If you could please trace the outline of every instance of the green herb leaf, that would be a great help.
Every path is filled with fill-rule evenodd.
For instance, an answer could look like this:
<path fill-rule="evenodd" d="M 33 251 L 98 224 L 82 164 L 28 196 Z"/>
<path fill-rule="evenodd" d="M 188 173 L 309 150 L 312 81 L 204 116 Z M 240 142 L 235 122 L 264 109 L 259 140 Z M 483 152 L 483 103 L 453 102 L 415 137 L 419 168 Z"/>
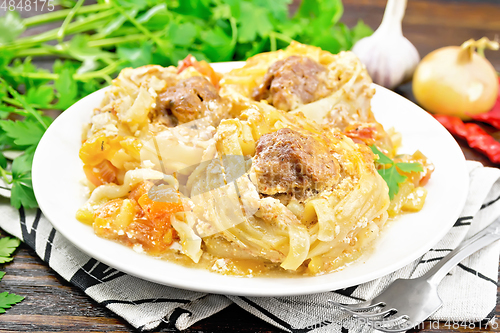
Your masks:
<path fill-rule="evenodd" d="M 15 110 L 16 109 L 12 107 L 8 107 L 0 103 L 0 119 L 4 119 L 8 118 L 11 112 Z"/>
<path fill-rule="evenodd" d="M 13 179 L 23 179 L 30 175 L 32 162 L 33 161 L 34 151 L 32 153 L 28 152 L 25 152 L 24 154 L 17 157 L 13 160 L 12 167 L 12 173 Z"/>
<path fill-rule="evenodd" d="M 4 16 L 0 18 L 0 45 L 9 43 L 15 41 L 18 36 L 23 32 L 24 32 L 25 28 L 21 18 L 18 12 L 14 11 L 8 10 Z"/>
<path fill-rule="evenodd" d="M 396 167 L 403 172 L 422 172 L 423 170 L 423 168 L 421 164 L 417 162 L 410 163 L 402 162 L 398 162 L 400 163 L 396 163 Z"/>
<path fill-rule="evenodd" d="M 294 21 L 301 20 L 304 30 L 297 38 L 300 42 L 311 44 L 320 47 L 333 53 L 338 53 L 339 51 L 348 49 L 352 46 L 350 32 L 345 25 L 337 23 L 343 13 L 343 7 L 340 0 L 330 1 L 332 0 L 311 0 L 302 2 L 294 18 Z"/>
<path fill-rule="evenodd" d="M 161 3 L 151 8 L 143 14 L 137 18 L 137 21 L 149 29 L 156 30 L 161 30 L 170 22 L 172 14 L 168 11 L 165 3 Z"/>
<path fill-rule="evenodd" d="M 336 0 L 334 1 L 327 1 L 329 4 L 328 12 L 333 14 L 331 20 L 331 22 L 335 24 L 339 21 L 343 14 L 344 10 L 343 5 L 341 0 Z"/>
<path fill-rule="evenodd" d="M 404 182 L 407 178 L 406 176 L 402 175 L 399 173 L 394 165 L 392 165 L 392 166 L 386 169 L 382 168 L 377 170 L 379 174 L 380 174 L 387 184 L 389 189 L 389 196 L 391 200 L 393 199 L 395 194 L 399 193 L 399 185 Z"/>
<path fill-rule="evenodd" d="M 90 80 L 86 82 L 80 82 L 78 89 L 81 95 L 83 96 L 87 96 L 87 95 L 96 91 L 102 88 L 102 83 L 96 80 Z"/>
<path fill-rule="evenodd" d="M 16 238 L 5 237 L 1 237 L 3 238 L 0 238 L 0 264 L 1 264 L 12 261 L 11 255 L 20 244 L 20 240 Z"/>
<path fill-rule="evenodd" d="M 8 106 L 3 103 L 0 102 L 0 119 L 7 119 L 11 112 L 12 113 L 16 113 L 17 109 L 14 107 Z"/>
<path fill-rule="evenodd" d="M 340 26 L 334 26 L 329 29 L 325 29 L 319 30 L 309 42 L 309 43 L 319 47 L 325 50 L 335 54 L 342 50 L 349 49 L 351 45 L 349 34 L 345 35 L 345 30 Z"/>
<path fill-rule="evenodd" d="M 377 148 L 375 145 L 370 146 L 370 147 L 373 153 L 378 156 L 378 160 L 376 160 L 376 163 L 383 164 L 394 164 L 394 162 Z"/>
<path fill-rule="evenodd" d="M 257 36 L 265 37 L 273 30 L 273 26 L 269 19 L 268 12 L 264 8 L 256 6 L 248 2 L 244 1 L 241 4 L 241 10 L 244 14 L 240 17 L 239 22 L 239 31 L 238 42 L 243 43 L 250 42 L 256 39 Z"/>
<path fill-rule="evenodd" d="M 23 62 L 20 58 L 15 58 L 10 66 L 4 68 L 0 77 L 6 80 L 12 87 L 16 88 L 24 84 L 25 90 L 29 90 L 34 86 L 39 86 L 47 83 L 50 79 L 45 77 L 48 72 L 47 70 L 43 69 L 36 68 L 32 63 L 31 57 L 26 57 Z M 37 75 L 38 77 L 36 80 L 28 76 L 26 78 L 25 75 Z"/>
<path fill-rule="evenodd" d="M 57 92 L 58 102 L 54 107 L 61 110 L 65 110 L 77 101 L 78 92 L 77 85 L 73 78 L 74 71 L 67 68 L 63 68 L 60 73 L 58 80 L 55 81 L 55 85 Z"/>
<path fill-rule="evenodd" d="M 364 24 L 364 22 L 360 20 L 359 20 L 356 25 L 351 29 L 352 43 L 354 44 L 361 39 L 370 36 L 373 32 L 373 31 L 368 25 Z"/>
<path fill-rule="evenodd" d="M 27 102 L 25 98 L 9 85 L 7 85 L 7 89 L 12 96 L 22 105 L 27 113 L 35 119 L 46 129 L 50 123 L 48 123 L 46 119 L 45 119 Z M 4 81 L 3 80 L 0 76 L 0 82 Z"/>
<path fill-rule="evenodd" d="M 14 51 L 6 50 L 2 50 L 2 51 L 0 54 L 0 72 L 4 72 L 5 71 L 5 67 L 10 64 L 15 55 L 15 53 Z"/>
<path fill-rule="evenodd" d="M 98 69 L 99 67 L 99 61 L 98 61 L 94 59 L 84 59 L 80 67 L 78 69 L 76 73 L 78 74 L 82 74 L 91 72 Z"/>
<path fill-rule="evenodd" d="M 138 10 L 142 10 L 146 8 L 148 5 L 148 4 L 147 0 L 119 0 L 117 1 L 121 7 L 130 8 L 137 8 Z"/>
<path fill-rule="evenodd" d="M 24 297 L 16 295 L 17 294 L 10 294 L 7 292 L 2 292 L 4 293 L 0 293 L 0 314 L 5 312 L 5 310 L 10 308 L 11 306 L 20 302 L 24 299 Z"/>
<path fill-rule="evenodd" d="M 127 45 L 121 45 L 117 48 L 117 52 L 120 59 L 128 60 L 128 63 L 123 66 L 127 67 L 130 66 L 135 68 L 141 66 L 151 63 L 153 46 L 150 42 L 144 42 L 141 46 Z"/>
<path fill-rule="evenodd" d="M 298 40 L 299 38 L 303 40 L 308 38 L 304 35 L 307 30 L 309 20 L 304 18 L 294 18 L 294 20 L 280 22 L 277 26 L 279 31 L 280 31 L 285 35 L 292 39 Z"/>
<path fill-rule="evenodd" d="M 191 45 L 198 34 L 197 27 L 192 23 L 188 22 L 180 25 L 176 24 L 171 24 L 169 28 L 168 35 L 169 33 L 170 40 L 174 45 L 187 47 Z"/>
<path fill-rule="evenodd" d="M 51 102 L 54 100 L 54 89 L 50 86 L 46 85 L 42 85 L 37 87 L 33 87 L 27 91 L 25 96 L 26 100 L 29 104 L 34 104 L 38 105 L 42 107 L 49 107 Z"/>
<path fill-rule="evenodd" d="M 7 160 L 3 153 L 3 152 L 0 151 L 0 168 L 6 169 L 7 167 Z"/>
<path fill-rule="evenodd" d="M 89 40 L 87 36 L 83 35 L 77 35 L 71 39 L 68 49 L 68 53 L 78 60 L 82 61 L 88 59 L 96 60 L 97 59 L 109 59 L 113 58 L 113 53 L 103 51 L 99 48 L 95 47 L 89 47 L 88 44 Z"/>
<path fill-rule="evenodd" d="M 4 237 L 0 239 L 0 264 L 6 263 L 13 260 L 12 255 L 15 250 L 20 244 L 20 239 L 8 237 Z M 5 309 L 9 308 L 13 305 L 23 300 L 25 298 L 14 294 L 10 294 L 6 292 L 2 292 L 4 293 L 0 293 L 0 314 L 5 313 Z M 6 272 L 0 272 L 0 281 L 4 276 Z"/>
<path fill-rule="evenodd" d="M 23 121 L 1 120 L 0 123 L 0 128 L 5 132 L 8 137 L 12 138 L 14 143 L 19 146 L 29 146 L 38 144 L 40 140 L 44 133 L 45 129 L 37 123 L 33 121 Z"/>
<path fill-rule="evenodd" d="M 230 5 L 228 4 L 217 4 L 213 9 L 213 19 L 218 20 L 225 19 L 229 19 L 233 17 L 232 14 L 232 10 Z"/>
<path fill-rule="evenodd" d="M 21 178 L 23 179 L 18 179 L 13 182 L 11 190 L 11 205 L 17 209 L 18 209 L 22 206 L 25 208 L 34 208 L 38 207 L 38 205 L 33 191 L 32 184 L 27 181 L 31 181 L 31 178 Z"/>
<path fill-rule="evenodd" d="M 3 98 L 8 96 L 7 91 L 7 83 L 4 81 L 0 80 L 0 101 Z"/>
<path fill-rule="evenodd" d="M 421 164 L 416 162 L 412 163 L 400 162 L 396 163 L 391 159 L 380 151 L 375 145 L 370 146 L 373 153 L 378 156 L 378 160 L 375 160 L 375 164 L 379 167 L 377 169 L 378 172 L 386 182 L 388 186 L 390 199 L 392 200 L 399 191 L 399 185 L 405 181 L 406 181 L 407 177 L 400 172 L 422 172 L 423 168 Z M 388 167 L 386 166 L 391 165 Z"/>
<path fill-rule="evenodd" d="M 178 2 L 178 7 L 173 10 L 181 14 L 197 17 L 203 19 L 208 19 L 210 15 L 211 11 L 209 7 L 210 1 L 206 0 L 182 0 Z"/>
<path fill-rule="evenodd" d="M 76 72 L 76 71 L 79 67 L 80 66 L 78 62 L 70 61 L 69 60 L 63 61 L 59 60 L 61 59 L 56 59 L 53 66 L 53 72 L 57 74 L 61 74 L 64 70 L 68 70 L 71 72 Z"/>
<path fill-rule="evenodd" d="M 302 1 L 295 15 L 295 17 L 311 18 L 315 18 L 321 14 L 320 2 L 322 2 L 319 0 L 311 0 L 307 1 Z"/>
<path fill-rule="evenodd" d="M 287 20 L 288 14 L 288 5 L 292 3 L 292 0 L 275 0 L 271 1 L 265 0 L 253 0 L 253 1 L 257 6 L 262 7 L 268 8 L 269 11 L 273 16 L 275 18 L 279 21 L 283 21 Z"/>
<path fill-rule="evenodd" d="M 203 53 L 207 55 L 211 59 L 214 61 L 227 61 L 231 60 L 234 53 L 234 45 L 230 36 L 226 35 L 222 28 L 216 26 L 214 29 L 202 33 L 202 37 L 205 43 L 202 49 Z"/>
<path fill-rule="evenodd" d="M 265 48 L 266 45 L 269 44 L 269 40 L 265 39 L 263 39 L 258 42 L 254 42 L 251 44 L 251 48 L 245 53 L 245 57 L 247 58 L 262 52 Z"/>
<path fill-rule="evenodd" d="M 295 16 L 297 18 L 301 17 L 310 19 L 314 19 L 314 24 L 323 25 L 324 28 L 329 27 L 333 24 L 337 23 L 341 17 L 343 13 L 343 8 L 341 0 L 308 0 L 306 1 L 302 1 L 300 6 Z M 321 24 L 318 24 L 317 21 L 321 21 Z"/>
<path fill-rule="evenodd" d="M 126 17 L 122 15 L 117 15 L 116 17 L 105 26 L 102 29 L 98 30 L 99 34 L 99 35 L 104 37 L 107 36 L 116 31 L 126 22 L 127 22 L 127 17 Z M 134 17 L 135 18 L 138 13 L 139 9 L 137 8 L 133 8 L 127 11 L 127 12 L 130 17 Z"/>
<path fill-rule="evenodd" d="M 26 208 L 34 208 L 38 206 L 36 199 L 33 192 L 31 176 L 31 169 L 34 153 L 34 148 L 26 150 L 24 154 L 14 159 L 12 166 L 12 176 L 11 205 L 18 209 L 22 206 Z"/>

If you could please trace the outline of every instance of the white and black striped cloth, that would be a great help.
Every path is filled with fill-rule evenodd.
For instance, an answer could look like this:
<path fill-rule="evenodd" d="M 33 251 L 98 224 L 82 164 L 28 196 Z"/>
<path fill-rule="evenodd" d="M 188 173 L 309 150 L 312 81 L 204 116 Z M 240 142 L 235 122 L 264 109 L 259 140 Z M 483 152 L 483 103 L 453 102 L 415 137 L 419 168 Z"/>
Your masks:
<path fill-rule="evenodd" d="M 417 277 L 424 273 L 437 261 L 458 245 L 463 239 L 470 236 L 500 216 L 500 169 L 486 168 L 476 162 L 468 162 L 470 174 L 470 189 L 469 196 L 461 216 L 444 239 L 419 260 L 386 277 L 357 286 L 325 293 L 304 296 L 286 297 L 244 297 L 207 294 L 173 288 L 145 281 L 125 274 L 97 261 L 78 250 L 56 231 L 38 210 L 29 211 L 13 210 L 4 199 L 0 205 L 0 227 L 27 243 L 47 264 L 64 278 L 80 288 L 93 299 L 122 317 L 139 330 L 150 330 L 162 325 L 174 326 L 181 330 L 186 328 L 198 321 L 219 312 L 233 302 L 258 317 L 284 330 L 292 332 L 358 332 L 371 330 L 328 304 L 328 300 L 332 299 L 338 302 L 350 303 L 374 297 L 397 277 Z M 491 320 L 497 301 L 497 280 L 500 244 L 495 243 L 472 255 L 457 266 L 441 283 L 438 291 L 445 304 L 431 319 L 474 322 Z M 8 196 L 9 190 L 2 190 L 0 194 Z"/>

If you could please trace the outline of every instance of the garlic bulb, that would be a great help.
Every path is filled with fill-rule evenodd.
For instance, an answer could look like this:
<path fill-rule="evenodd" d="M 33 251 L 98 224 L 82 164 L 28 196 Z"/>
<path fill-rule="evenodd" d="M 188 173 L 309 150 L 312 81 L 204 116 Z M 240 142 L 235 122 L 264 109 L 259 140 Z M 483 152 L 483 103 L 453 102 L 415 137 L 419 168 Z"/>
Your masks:
<path fill-rule="evenodd" d="M 381 25 L 371 36 L 363 38 L 355 44 L 352 50 L 366 67 L 368 72 L 375 83 L 379 84 L 391 89 L 394 88 L 403 82 L 410 79 L 420 59 L 418 52 L 414 46 L 408 39 L 403 36 L 401 23 L 405 12 L 407 0 L 388 0 Z"/>

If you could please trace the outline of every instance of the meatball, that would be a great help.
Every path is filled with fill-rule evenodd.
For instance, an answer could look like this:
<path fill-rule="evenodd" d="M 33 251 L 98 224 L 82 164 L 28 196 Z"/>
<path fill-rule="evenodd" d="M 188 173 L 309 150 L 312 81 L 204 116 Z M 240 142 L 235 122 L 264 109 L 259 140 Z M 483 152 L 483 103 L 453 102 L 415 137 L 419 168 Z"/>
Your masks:
<path fill-rule="evenodd" d="M 215 117 L 226 110 L 224 106 L 225 102 L 220 96 L 216 88 L 209 80 L 202 76 L 193 76 L 179 82 L 174 86 L 159 94 L 158 99 L 158 111 L 161 113 L 174 116 L 178 123 L 186 123 L 206 116 L 210 116 L 211 113 L 216 113 Z"/>
<path fill-rule="evenodd" d="M 264 77 L 263 81 L 254 91 L 252 96 L 256 101 L 265 100 L 277 108 L 286 111 L 290 111 L 304 104 L 310 103 L 328 95 L 333 90 L 327 85 L 328 71 L 324 66 L 307 57 L 299 56 L 290 56 L 271 65 Z"/>
<path fill-rule="evenodd" d="M 257 141 L 256 152 L 253 161 L 253 166 L 257 179 L 259 192 L 266 195 L 279 195 L 284 193 L 292 196 L 301 201 L 326 189 L 331 188 L 339 181 L 339 164 L 330 152 L 326 144 L 308 136 L 288 128 L 284 128 L 275 132 L 264 135 Z"/>

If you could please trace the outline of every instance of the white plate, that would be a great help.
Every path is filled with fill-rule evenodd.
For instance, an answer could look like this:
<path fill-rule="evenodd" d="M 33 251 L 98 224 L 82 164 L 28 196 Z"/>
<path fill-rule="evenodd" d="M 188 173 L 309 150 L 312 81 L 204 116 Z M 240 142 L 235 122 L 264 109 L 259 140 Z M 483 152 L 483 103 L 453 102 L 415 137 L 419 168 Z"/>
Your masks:
<path fill-rule="evenodd" d="M 99 106 L 104 94 L 104 90 L 97 91 L 76 103 L 56 119 L 46 132 L 38 146 L 33 163 L 33 186 L 40 208 L 56 229 L 77 247 L 91 256 L 112 267 L 135 276 L 158 283 L 185 289 L 215 293 L 252 296 L 278 296 L 316 293 L 344 288 L 372 280 L 397 270 L 425 253 L 445 235 L 457 218 L 465 202 L 468 188 L 468 175 L 463 154 L 453 137 L 431 116 L 410 101 L 380 86 L 376 86 L 376 94 L 371 104 L 376 117 L 386 128 L 395 127 L 403 136 L 402 152 L 413 152 L 419 148 L 434 164 L 436 168 L 427 186 L 428 194 L 424 208 L 418 213 L 404 215 L 385 229 L 375 245 L 375 250 L 355 263 L 338 272 L 315 277 L 293 278 L 244 278 L 225 276 L 199 269 L 188 268 L 137 253 L 125 246 L 97 237 L 91 228 L 75 220 L 75 212 L 85 202 L 84 189 L 80 181 L 83 177 L 82 164 L 78 156 L 81 140 L 82 125 L 89 122 L 93 109 Z M 241 63 L 215 64 L 217 71 L 225 71 L 241 65 Z"/>

